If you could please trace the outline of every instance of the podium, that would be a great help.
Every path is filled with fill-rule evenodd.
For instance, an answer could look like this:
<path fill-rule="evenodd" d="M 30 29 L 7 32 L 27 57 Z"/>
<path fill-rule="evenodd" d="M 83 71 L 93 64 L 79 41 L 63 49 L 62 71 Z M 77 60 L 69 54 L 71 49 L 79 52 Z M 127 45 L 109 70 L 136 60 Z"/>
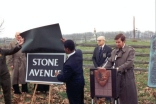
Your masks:
<path fill-rule="evenodd" d="M 117 78 L 117 73 L 116 69 L 110 68 L 105 69 L 107 70 L 108 73 L 109 71 L 109 76 L 107 81 L 104 86 L 100 84 L 98 80 L 97 79 L 96 75 L 95 75 L 97 72 L 97 68 L 91 68 L 90 71 L 90 91 L 92 100 L 92 104 L 93 104 L 93 99 L 97 97 L 109 97 L 113 99 L 113 104 L 118 104 L 119 89 L 118 88 L 120 87 L 116 87 L 120 85 L 116 82 L 118 81 Z M 119 76 L 118 78 L 120 78 Z"/>

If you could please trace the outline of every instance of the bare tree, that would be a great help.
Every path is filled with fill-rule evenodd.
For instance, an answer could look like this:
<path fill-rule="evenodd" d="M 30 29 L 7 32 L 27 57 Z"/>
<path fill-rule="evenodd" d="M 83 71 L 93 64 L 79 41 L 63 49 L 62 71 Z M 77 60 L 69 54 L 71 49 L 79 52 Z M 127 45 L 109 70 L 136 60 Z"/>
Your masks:
<path fill-rule="evenodd" d="M 4 26 L 4 19 L 0 19 L 0 34 L 1 36 L 2 32 L 4 29 L 3 24 Z"/>

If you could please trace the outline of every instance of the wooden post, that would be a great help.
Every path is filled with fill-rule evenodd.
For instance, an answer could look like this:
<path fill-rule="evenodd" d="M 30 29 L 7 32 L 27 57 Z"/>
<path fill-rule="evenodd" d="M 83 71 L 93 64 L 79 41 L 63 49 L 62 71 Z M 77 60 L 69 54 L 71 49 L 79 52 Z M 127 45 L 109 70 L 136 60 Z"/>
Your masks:
<path fill-rule="evenodd" d="M 97 38 L 96 29 L 94 27 L 94 33 L 96 40 L 95 38 L 95 42 L 97 42 Z"/>
<path fill-rule="evenodd" d="M 32 102 L 34 102 L 34 98 L 36 91 L 38 84 L 36 84 L 35 87 L 34 92 L 32 97 L 31 104 L 35 104 Z"/>
<path fill-rule="evenodd" d="M 53 104 L 53 100 L 51 100 L 52 96 L 52 85 L 50 85 L 49 94 L 49 100 L 48 104 Z"/>
<path fill-rule="evenodd" d="M 135 16 L 133 16 L 133 37 L 135 41 Z"/>

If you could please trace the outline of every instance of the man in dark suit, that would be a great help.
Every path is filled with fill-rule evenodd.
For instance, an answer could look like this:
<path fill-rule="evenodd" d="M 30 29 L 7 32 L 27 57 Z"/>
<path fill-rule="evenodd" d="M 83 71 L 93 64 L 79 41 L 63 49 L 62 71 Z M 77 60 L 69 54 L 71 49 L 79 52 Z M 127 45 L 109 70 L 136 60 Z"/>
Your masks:
<path fill-rule="evenodd" d="M 83 68 L 83 63 L 82 54 L 81 50 L 75 50 L 75 45 L 73 41 L 71 40 L 66 40 L 64 43 L 64 47 L 65 51 L 68 55 L 68 57 L 65 63 L 64 62 L 62 73 L 56 73 L 55 75 L 57 76 L 58 80 L 66 83 L 66 90 L 69 101 L 70 104 L 84 104 L 84 87 L 85 81 L 84 83 Z"/>
<path fill-rule="evenodd" d="M 95 47 L 92 58 L 93 63 L 95 68 L 103 66 L 106 61 L 107 57 L 111 57 L 110 56 L 112 49 L 108 46 L 105 44 L 105 37 L 104 36 L 100 36 L 97 38 L 97 42 L 98 46 L 96 47 Z"/>
<path fill-rule="evenodd" d="M 9 72 L 7 68 L 6 61 L 6 57 L 7 55 L 11 55 L 17 52 L 21 49 L 21 45 L 22 45 L 24 41 L 19 35 L 20 40 L 19 38 L 19 42 L 17 46 L 11 49 L 1 49 L 0 47 L 0 85 L 2 86 L 4 98 L 5 100 L 5 104 L 11 104 L 11 81 Z"/>
<path fill-rule="evenodd" d="M 100 67 L 101 67 L 106 63 L 107 59 L 107 58 L 111 56 L 111 53 L 112 49 L 108 46 L 105 44 L 105 37 L 104 36 L 100 36 L 97 38 L 97 42 L 98 46 L 96 48 L 95 46 L 94 52 L 92 57 L 93 63 L 95 68 Z M 111 98 L 107 97 L 106 96 L 106 101 L 110 101 L 111 103 Z"/>

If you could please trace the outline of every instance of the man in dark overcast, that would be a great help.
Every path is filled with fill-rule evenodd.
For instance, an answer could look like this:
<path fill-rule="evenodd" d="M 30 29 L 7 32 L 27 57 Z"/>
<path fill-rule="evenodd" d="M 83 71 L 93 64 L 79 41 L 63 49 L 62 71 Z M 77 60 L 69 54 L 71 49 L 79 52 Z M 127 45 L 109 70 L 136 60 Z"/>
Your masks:
<path fill-rule="evenodd" d="M 58 80 L 66 83 L 66 90 L 69 101 L 70 104 L 84 104 L 84 87 L 85 81 L 84 83 L 83 68 L 83 64 L 82 51 L 80 50 L 75 50 L 75 45 L 73 41 L 71 40 L 66 40 L 64 43 L 64 47 L 65 51 L 68 55 L 68 57 L 65 63 L 64 62 L 62 73 L 56 73 L 55 75 L 57 76 Z"/>

